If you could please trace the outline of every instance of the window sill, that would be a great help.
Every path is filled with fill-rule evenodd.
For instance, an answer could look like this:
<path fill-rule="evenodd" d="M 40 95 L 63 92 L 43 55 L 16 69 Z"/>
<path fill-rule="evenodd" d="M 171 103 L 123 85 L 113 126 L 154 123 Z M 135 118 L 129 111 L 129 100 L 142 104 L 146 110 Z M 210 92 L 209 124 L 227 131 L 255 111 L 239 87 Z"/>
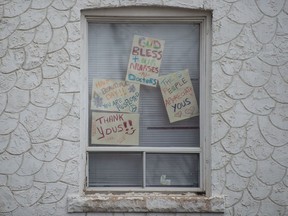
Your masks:
<path fill-rule="evenodd" d="M 217 196 L 209 197 L 198 195 L 192 193 L 180 194 L 149 193 L 136 193 L 114 194 L 103 194 L 98 193 L 91 195 L 72 195 L 68 196 L 68 213 L 79 212 L 139 212 L 146 213 L 150 212 L 165 213 L 177 213 L 175 212 L 184 213 L 200 212 L 219 213 L 224 212 L 224 197 Z"/>

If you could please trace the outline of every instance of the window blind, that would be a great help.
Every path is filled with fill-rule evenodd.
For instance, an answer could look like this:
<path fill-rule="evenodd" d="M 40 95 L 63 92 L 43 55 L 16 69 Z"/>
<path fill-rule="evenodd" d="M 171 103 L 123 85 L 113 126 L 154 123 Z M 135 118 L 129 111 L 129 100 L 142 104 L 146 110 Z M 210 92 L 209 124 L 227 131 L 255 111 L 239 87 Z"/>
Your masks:
<path fill-rule="evenodd" d="M 199 34 L 200 28 L 199 24 L 124 24 L 94 23 L 88 23 L 88 74 L 89 101 L 91 100 L 92 82 L 94 78 L 109 79 L 118 79 L 125 80 L 128 62 L 134 34 L 165 40 L 164 52 L 160 70 L 160 76 L 188 68 L 198 103 L 199 105 L 199 50 L 200 38 Z M 141 85 L 139 107 L 138 113 L 140 114 L 140 147 L 200 147 L 199 118 L 195 117 L 170 124 L 168 118 L 159 86 L 155 88 Z M 130 152 L 125 153 L 89 152 L 89 186 L 94 187 L 115 187 L 119 186 L 130 187 L 141 186 L 143 183 L 143 157 L 142 153 Z M 199 154 L 168 154 L 156 153 L 158 154 L 146 153 L 146 186 L 153 187 L 171 186 L 182 187 L 199 187 Z M 89 119 L 91 120 L 91 111 L 89 111 Z M 91 121 L 89 123 L 91 128 Z M 91 146 L 98 146 L 89 144 Z"/>
<path fill-rule="evenodd" d="M 160 76 L 188 68 L 198 103 L 199 103 L 199 24 L 109 24 L 89 23 L 88 30 L 88 42 L 89 46 L 88 50 L 89 92 L 89 100 L 91 100 L 91 89 L 93 78 L 114 79 L 118 79 L 125 80 L 128 63 L 133 37 L 136 34 L 165 40 L 165 43 L 162 62 L 160 69 Z M 139 113 L 140 115 L 140 146 L 161 147 L 199 147 L 199 118 L 197 117 L 177 122 L 170 124 L 168 118 L 159 86 L 157 88 L 141 85 Z"/>

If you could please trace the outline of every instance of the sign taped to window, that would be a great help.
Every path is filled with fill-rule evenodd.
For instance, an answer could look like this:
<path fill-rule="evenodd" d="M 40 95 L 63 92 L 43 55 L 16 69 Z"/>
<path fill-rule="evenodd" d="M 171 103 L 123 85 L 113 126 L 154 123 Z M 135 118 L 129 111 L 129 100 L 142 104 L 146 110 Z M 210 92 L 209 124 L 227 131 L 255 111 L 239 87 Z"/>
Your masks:
<path fill-rule="evenodd" d="M 160 68 L 161 63 L 163 55 L 163 51 L 165 42 L 164 40 L 136 35 L 134 35 L 131 52 L 130 54 L 126 78 L 126 81 L 133 82 L 145 85 L 156 87 L 158 79 Z"/>
<path fill-rule="evenodd" d="M 139 145 L 139 114 L 117 113 L 92 112 L 92 116 L 91 139 L 91 144 L 112 145 Z"/>
<path fill-rule="evenodd" d="M 189 74 L 188 69 L 180 71 L 159 77 L 159 83 L 164 102 L 166 108 L 170 123 L 190 118 L 199 115 L 199 111 L 192 83 Z"/>
<path fill-rule="evenodd" d="M 91 109 L 94 110 L 110 111 L 121 112 L 130 112 L 134 113 L 137 112 L 138 108 L 140 92 L 140 85 L 135 83 L 130 83 L 120 80 L 97 79 L 93 79 L 92 92 Z"/>

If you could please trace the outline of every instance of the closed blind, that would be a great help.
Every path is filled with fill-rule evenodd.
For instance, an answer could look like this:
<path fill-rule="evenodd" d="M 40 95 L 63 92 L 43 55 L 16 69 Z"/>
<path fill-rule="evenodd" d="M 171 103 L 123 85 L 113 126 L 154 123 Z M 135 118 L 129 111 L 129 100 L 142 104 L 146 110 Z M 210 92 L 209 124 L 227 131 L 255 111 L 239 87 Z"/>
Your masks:
<path fill-rule="evenodd" d="M 142 157 L 141 153 L 89 153 L 89 186 L 94 187 L 129 187 L 133 186 L 136 187 L 142 186 L 143 180 L 142 161 Z"/>
<path fill-rule="evenodd" d="M 165 43 L 162 62 L 160 69 L 160 76 L 188 68 L 198 103 L 199 103 L 199 24 L 109 24 L 89 23 L 88 29 L 88 51 L 89 57 L 88 61 L 89 79 L 89 100 L 91 100 L 91 89 L 93 78 L 114 79 L 120 79 L 125 80 L 130 52 L 134 34 L 165 40 Z M 199 147 L 199 118 L 197 117 L 177 122 L 170 124 L 159 87 L 155 88 L 141 85 L 139 113 L 140 113 L 140 146 L 159 147 Z"/>

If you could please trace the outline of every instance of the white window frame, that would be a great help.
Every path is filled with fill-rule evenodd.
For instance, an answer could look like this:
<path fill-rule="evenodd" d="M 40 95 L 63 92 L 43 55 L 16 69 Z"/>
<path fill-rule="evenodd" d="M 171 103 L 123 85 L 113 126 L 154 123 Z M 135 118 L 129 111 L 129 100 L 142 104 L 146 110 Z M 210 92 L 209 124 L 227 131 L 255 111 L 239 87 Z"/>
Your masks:
<path fill-rule="evenodd" d="M 82 150 L 80 166 L 84 168 L 80 170 L 80 192 L 84 194 L 92 192 L 132 192 L 168 192 L 205 192 L 206 196 L 211 196 L 211 176 L 210 137 L 210 125 L 211 120 L 210 115 L 211 110 L 210 99 L 211 67 L 211 12 L 196 11 L 188 9 L 170 8 L 140 7 L 126 7 L 124 8 L 108 8 L 88 10 L 82 11 L 81 18 L 81 75 L 82 79 L 81 98 L 81 110 L 80 115 L 81 119 L 80 132 L 80 137 Z M 200 29 L 200 101 L 199 106 L 201 107 L 200 114 L 200 147 L 179 148 L 175 147 L 170 148 L 154 147 L 131 147 L 127 148 L 123 147 L 100 147 L 88 146 L 88 132 L 89 128 L 88 113 L 89 109 L 88 104 L 88 59 L 88 21 L 103 23 L 153 23 L 157 22 L 174 23 L 200 23 Z M 171 187 L 155 187 L 151 188 L 125 187 L 88 187 L 87 184 L 88 167 L 87 160 L 89 152 L 144 152 L 143 154 L 150 152 L 157 153 L 199 153 L 200 157 L 200 173 L 199 188 L 193 188 L 187 187 L 183 188 Z M 142 165 L 145 166 L 145 160 Z M 145 173 L 143 177 L 145 180 Z"/>

